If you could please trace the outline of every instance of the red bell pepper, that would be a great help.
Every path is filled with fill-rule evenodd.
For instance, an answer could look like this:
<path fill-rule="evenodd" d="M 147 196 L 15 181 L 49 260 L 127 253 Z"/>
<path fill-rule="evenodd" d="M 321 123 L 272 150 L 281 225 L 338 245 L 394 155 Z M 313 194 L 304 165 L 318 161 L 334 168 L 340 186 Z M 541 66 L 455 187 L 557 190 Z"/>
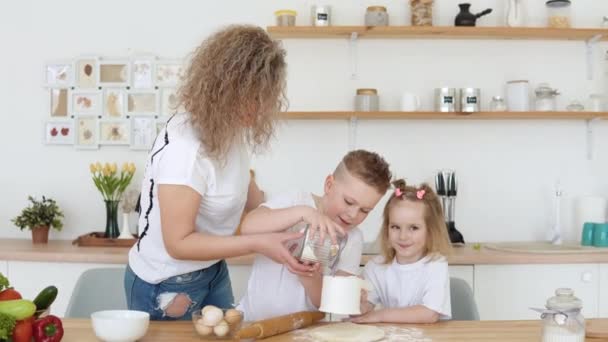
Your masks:
<path fill-rule="evenodd" d="M 62 323 L 60 319 L 56 316 L 52 315 L 48 315 L 34 322 L 33 329 L 34 327 L 34 338 L 35 342 L 57 342 L 61 341 L 64 333 Z"/>

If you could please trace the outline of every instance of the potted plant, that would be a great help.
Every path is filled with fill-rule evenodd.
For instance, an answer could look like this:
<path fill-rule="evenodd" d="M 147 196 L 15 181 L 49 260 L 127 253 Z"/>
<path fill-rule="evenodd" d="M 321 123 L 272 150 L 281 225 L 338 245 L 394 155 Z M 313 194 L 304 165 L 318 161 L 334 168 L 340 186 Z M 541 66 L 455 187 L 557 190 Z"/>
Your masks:
<path fill-rule="evenodd" d="M 32 204 L 23 209 L 20 215 L 11 220 L 14 224 L 22 230 L 26 228 L 30 229 L 32 233 L 32 240 L 34 244 L 43 244 L 48 242 L 49 229 L 52 227 L 58 231 L 62 230 L 63 224 L 60 218 L 64 217 L 63 214 L 54 200 L 43 196 L 41 201 L 36 200 L 33 196 L 28 196 L 28 199 Z"/>

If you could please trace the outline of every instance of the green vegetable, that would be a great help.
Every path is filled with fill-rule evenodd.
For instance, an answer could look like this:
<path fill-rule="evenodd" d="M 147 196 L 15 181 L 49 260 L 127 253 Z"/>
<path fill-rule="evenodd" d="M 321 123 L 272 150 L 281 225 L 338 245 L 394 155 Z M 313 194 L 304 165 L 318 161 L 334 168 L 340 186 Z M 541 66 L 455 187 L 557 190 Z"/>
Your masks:
<path fill-rule="evenodd" d="M 0 313 L 0 341 L 4 340 L 8 340 L 9 336 L 11 336 L 14 328 L 16 324 L 16 322 L 15 318 L 11 316 L 6 314 Z"/>
<path fill-rule="evenodd" d="M 9 288 L 10 286 L 9 281 L 1 272 L 0 274 L 0 291 L 4 290 L 5 288 Z"/>
<path fill-rule="evenodd" d="M 54 286 L 48 286 L 41 291 L 35 298 L 33 302 L 36 306 L 36 311 L 46 310 L 53 303 L 56 298 L 58 293 L 58 289 Z"/>
<path fill-rule="evenodd" d="M 0 313 L 5 314 L 11 316 L 17 320 L 22 320 L 33 316 L 36 310 L 36 305 L 32 301 L 23 299 L 18 299 L 16 300 L 0 301 Z"/>

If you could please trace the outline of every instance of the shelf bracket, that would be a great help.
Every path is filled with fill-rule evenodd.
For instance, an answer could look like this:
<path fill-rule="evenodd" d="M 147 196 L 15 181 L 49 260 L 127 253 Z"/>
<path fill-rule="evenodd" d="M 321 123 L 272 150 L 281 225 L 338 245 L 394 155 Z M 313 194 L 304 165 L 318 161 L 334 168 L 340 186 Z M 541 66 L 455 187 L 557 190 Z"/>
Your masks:
<path fill-rule="evenodd" d="M 586 120 L 586 156 L 587 160 L 593 160 L 594 154 L 594 141 L 593 128 L 594 124 L 600 120 L 600 118 L 594 118 Z"/>
<path fill-rule="evenodd" d="M 351 76 L 350 78 L 355 81 L 358 77 L 357 72 L 358 65 L 357 60 L 357 53 L 358 33 L 356 32 L 352 32 L 350 36 L 349 43 L 349 51 L 351 66 Z"/>
<path fill-rule="evenodd" d="M 603 35 L 599 34 L 597 34 L 592 37 L 585 42 L 586 48 L 586 57 L 587 75 L 587 79 L 589 80 L 593 80 L 593 74 L 594 69 L 593 66 L 594 62 L 593 57 L 593 50 L 595 43 L 596 43 L 602 39 Z"/>
<path fill-rule="evenodd" d="M 349 132 L 348 145 L 349 151 L 352 151 L 356 149 L 357 128 L 358 126 L 358 118 L 354 115 L 350 117 L 349 122 Z"/>

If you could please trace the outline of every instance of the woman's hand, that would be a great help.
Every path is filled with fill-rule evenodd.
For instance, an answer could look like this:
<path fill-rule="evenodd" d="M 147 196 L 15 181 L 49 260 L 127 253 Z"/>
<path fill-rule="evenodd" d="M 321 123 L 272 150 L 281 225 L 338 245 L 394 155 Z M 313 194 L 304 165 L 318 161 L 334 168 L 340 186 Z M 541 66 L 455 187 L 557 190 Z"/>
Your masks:
<path fill-rule="evenodd" d="M 284 244 L 287 241 L 301 238 L 303 234 L 302 232 L 286 232 L 284 233 L 277 233 L 253 235 L 250 236 L 255 238 L 255 251 L 266 256 L 276 262 L 287 266 L 290 271 L 297 274 L 310 275 L 314 272 L 315 267 L 313 266 L 303 264 L 293 257 L 287 249 Z"/>
<path fill-rule="evenodd" d="M 302 215 L 302 220 L 310 225 L 309 234 L 314 234 L 318 231 L 319 232 L 318 241 L 320 242 L 324 241 L 326 235 L 329 235 L 331 240 L 333 244 L 337 244 L 337 233 L 344 237 L 346 233 L 343 228 L 327 216 L 323 214 L 316 209 L 311 207 L 305 207 L 304 211 Z"/>

